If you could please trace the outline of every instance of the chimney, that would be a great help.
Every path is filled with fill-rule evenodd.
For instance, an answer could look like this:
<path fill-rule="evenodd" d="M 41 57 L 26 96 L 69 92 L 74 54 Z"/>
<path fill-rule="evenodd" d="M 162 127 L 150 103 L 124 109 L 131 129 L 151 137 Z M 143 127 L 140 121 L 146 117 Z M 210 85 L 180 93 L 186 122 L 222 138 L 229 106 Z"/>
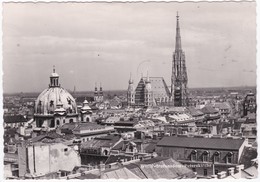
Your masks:
<path fill-rule="evenodd" d="M 228 168 L 228 175 L 234 175 L 235 169 L 234 167 L 230 167 L 232 168 Z"/>
<path fill-rule="evenodd" d="M 239 173 L 240 171 L 244 169 L 244 165 L 238 165 L 236 166 L 235 167 L 235 173 Z"/>
<path fill-rule="evenodd" d="M 227 176 L 227 172 L 225 171 L 221 171 L 223 172 L 219 172 L 217 175 L 217 178 L 220 179 L 222 179 L 226 177 Z"/>

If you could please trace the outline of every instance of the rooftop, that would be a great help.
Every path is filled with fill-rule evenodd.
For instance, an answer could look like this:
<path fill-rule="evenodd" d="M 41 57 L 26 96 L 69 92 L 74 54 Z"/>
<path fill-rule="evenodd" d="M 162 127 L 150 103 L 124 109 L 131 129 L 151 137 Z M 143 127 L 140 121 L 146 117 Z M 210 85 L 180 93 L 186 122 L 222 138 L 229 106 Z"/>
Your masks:
<path fill-rule="evenodd" d="M 188 168 L 176 161 L 171 158 L 161 157 L 155 157 L 157 158 L 153 158 L 146 160 L 141 161 L 136 163 L 132 163 L 125 166 L 128 169 L 136 175 L 140 177 L 142 179 L 173 179 L 187 177 L 187 178 L 191 178 L 195 177 L 195 176 L 191 169 Z"/>
<path fill-rule="evenodd" d="M 210 149 L 219 149 L 234 150 L 238 150 L 241 146 L 245 140 L 246 139 L 241 139 L 221 138 L 206 138 L 186 137 L 181 137 L 172 136 L 168 137 L 165 137 L 157 143 L 157 146 L 179 147 L 193 148 Z"/>
<path fill-rule="evenodd" d="M 121 138 L 120 136 L 110 135 L 103 137 L 97 137 L 92 140 L 82 143 L 82 146 L 80 146 L 84 149 L 85 148 L 96 148 L 107 147 L 111 147 L 115 145 Z"/>

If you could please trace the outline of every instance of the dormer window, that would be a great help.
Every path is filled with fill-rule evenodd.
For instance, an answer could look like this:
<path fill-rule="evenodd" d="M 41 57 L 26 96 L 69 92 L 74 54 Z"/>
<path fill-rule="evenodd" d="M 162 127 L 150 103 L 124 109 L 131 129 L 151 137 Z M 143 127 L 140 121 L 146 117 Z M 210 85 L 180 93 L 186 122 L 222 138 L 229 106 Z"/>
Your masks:
<path fill-rule="evenodd" d="M 202 156 L 202 160 L 203 162 L 207 162 L 208 160 L 209 152 L 208 151 L 204 151 Z"/>
<path fill-rule="evenodd" d="M 197 150 L 193 150 L 191 153 L 191 159 L 192 161 L 196 161 L 197 159 Z"/>
<path fill-rule="evenodd" d="M 216 153 L 215 151 L 213 158 L 214 156 L 214 162 L 219 162 L 220 160 L 220 152 L 218 150 Z"/>
<path fill-rule="evenodd" d="M 228 152 L 227 156 L 226 157 L 226 163 L 232 163 L 232 160 L 233 152 Z"/>

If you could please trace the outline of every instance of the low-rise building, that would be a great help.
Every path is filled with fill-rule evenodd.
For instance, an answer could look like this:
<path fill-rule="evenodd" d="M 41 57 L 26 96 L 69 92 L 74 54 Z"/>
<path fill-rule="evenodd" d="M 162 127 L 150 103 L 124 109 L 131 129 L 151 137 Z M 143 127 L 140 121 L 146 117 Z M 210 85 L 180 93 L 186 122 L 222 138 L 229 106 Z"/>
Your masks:
<path fill-rule="evenodd" d="M 19 176 L 20 178 L 41 179 L 46 179 L 51 174 L 55 176 L 54 174 L 58 175 L 62 171 L 67 173 L 71 173 L 74 168 L 81 165 L 81 160 L 79 154 L 72 148 L 65 145 L 61 143 L 49 143 L 38 142 L 29 144 L 22 143 L 18 148 L 18 152 Z"/>
<path fill-rule="evenodd" d="M 77 137 L 83 142 L 93 139 L 96 137 L 105 136 L 110 133 L 112 133 L 114 132 L 114 128 L 113 126 L 109 126 L 99 125 L 95 123 L 78 123 L 76 127 L 73 130 L 73 134 Z"/>
<path fill-rule="evenodd" d="M 187 137 L 181 137 L 171 136 L 169 137 L 165 137 L 157 143 L 156 151 L 158 156 L 167 157 L 171 157 L 176 160 L 183 164 L 190 165 L 193 170 L 202 176 L 208 176 L 216 174 L 221 171 L 239 164 L 239 161 L 243 152 L 245 145 L 247 145 L 247 139 L 216 138 L 209 138 Z"/>

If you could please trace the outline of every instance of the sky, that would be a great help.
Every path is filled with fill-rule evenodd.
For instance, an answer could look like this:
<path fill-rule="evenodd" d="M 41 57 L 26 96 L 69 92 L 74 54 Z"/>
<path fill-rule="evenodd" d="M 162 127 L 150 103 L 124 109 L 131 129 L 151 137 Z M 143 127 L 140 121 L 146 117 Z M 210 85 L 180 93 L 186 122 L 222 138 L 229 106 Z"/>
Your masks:
<path fill-rule="evenodd" d="M 185 53 L 189 88 L 207 87 L 256 86 L 256 4 L 252 2 L 197 2 L 169 3 L 156 3 L 3 3 L 3 89 L 4 93 L 17 92 L 39 92 L 48 87 L 50 75 L 54 64 L 56 71 L 60 76 L 61 86 L 72 91 L 75 85 L 76 91 L 89 91 L 94 89 L 95 83 L 102 84 L 103 90 L 110 90 L 127 89 L 130 73 L 136 86 L 142 74 L 145 75 L 163 77 L 170 87 L 172 58 L 175 47 L 176 19 L 176 13 L 179 12 L 182 43 L 182 48 Z"/>

